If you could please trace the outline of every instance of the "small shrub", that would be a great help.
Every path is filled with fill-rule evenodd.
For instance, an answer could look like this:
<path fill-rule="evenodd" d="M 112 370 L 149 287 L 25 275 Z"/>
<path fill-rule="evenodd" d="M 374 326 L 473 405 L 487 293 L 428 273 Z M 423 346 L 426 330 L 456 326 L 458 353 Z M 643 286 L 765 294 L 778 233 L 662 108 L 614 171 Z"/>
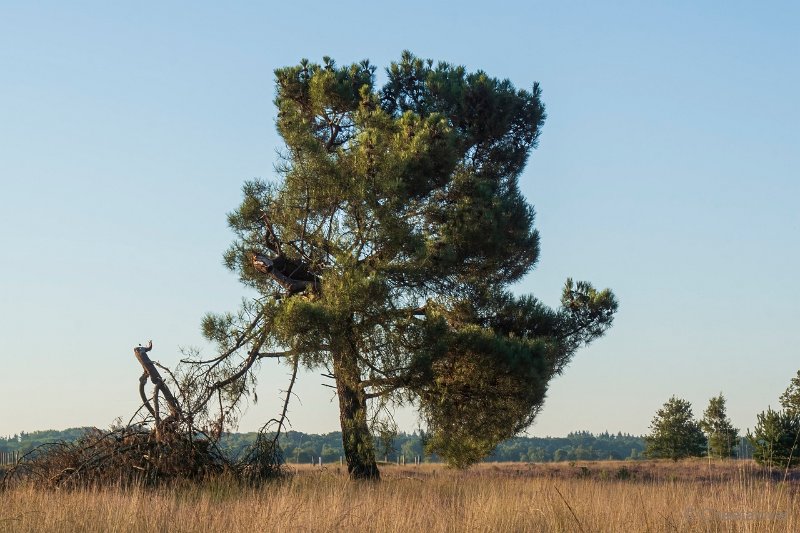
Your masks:
<path fill-rule="evenodd" d="M 632 474 L 626 466 L 621 466 L 623 467 L 619 468 L 615 475 L 615 478 L 619 480 L 627 480 L 631 478 L 632 478 Z"/>

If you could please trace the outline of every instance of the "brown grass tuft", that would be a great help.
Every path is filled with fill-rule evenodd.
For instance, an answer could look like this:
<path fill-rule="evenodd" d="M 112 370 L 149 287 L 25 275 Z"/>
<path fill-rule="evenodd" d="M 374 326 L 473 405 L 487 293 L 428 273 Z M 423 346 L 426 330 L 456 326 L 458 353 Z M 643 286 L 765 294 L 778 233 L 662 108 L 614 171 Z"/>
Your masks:
<path fill-rule="evenodd" d="M 514 531 L 800 531 L 800 505 L 797 482 L 774 481 L 752 462 L 598 462 L 552 465 L 484 464 L 463 473 L 436 465 L 383 467 L 384 482 L 348 482 L 344 469 L 337 466 L 299 469 L 296 476 L 256 488 L 217 479 L 201 485 L 187 484 L 151 489 L 108 488 L 97 490 L 49 491 L 30 485 L 5 491 L 0 509 L 0 531 L 134 531 L 153 530 L 192 531 Z M 615 475 L 627 467 L 629 474 Z"/>

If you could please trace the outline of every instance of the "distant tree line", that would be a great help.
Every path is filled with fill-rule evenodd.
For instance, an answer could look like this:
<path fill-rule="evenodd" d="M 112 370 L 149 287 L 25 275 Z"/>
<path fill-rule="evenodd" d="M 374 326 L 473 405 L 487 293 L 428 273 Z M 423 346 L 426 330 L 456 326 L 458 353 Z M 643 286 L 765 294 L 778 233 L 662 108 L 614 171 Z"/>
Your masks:
<path fill-rule="evenodd" d="M 710 400 L 701 420 L 695 420 L 690 402 L 673 396 L 657 412 L 650 425 L 651 432 L 643 437 L 620 433 L 614 434 L 604 432 L 596 435 L 585 431 L 572 432 L 565 437 L 513 437 L 502 442 L 483 460 L 487 462 L 551 462 L 585 460 L 632 460 L 644 458 L 666 458 L 675 460 L 687 457 L 752 458 L 764 465 L 787 469 L 800 464 L 800 370 L 780 398 L 780 409 L 774 410 L 770 407 L 757 415 L 757 425 L 743 436 L 732 424 L 726 413 L 726 401 L 722 393 Z M 337 462 L 344 456 L 341 433 L 309 434 L 289 430 L 280 436 L 280 446 L 287 463 Z M 425 454 L 426 434 L 421 432 L 373 435 L 377 460 L 398 461 L 402 456 L 408 464 L 418 458 L 423 462 L 441 462 L 440 456 Z M 0 452 L 19 452 L 23 454 L 43 444 L 58 441 L 75 441 L 92 428 L 72 428 L 61 431 L 51 430 L 17 434 L 0 438 Z M 232 458 L 240 457 L 252 446 L 259 434 L 254 433 L 227 433 L 218 441 L 222 450 Z"/>
<path fill-rule="evenodd" d="M 610 460 L 641 459 L 645 446 L 644 439 L 640 436 L 620 433 L 612 434 L 605 432 L 596 435 L 585 431 L 571 432 L 565 437 L 518 437 L 507 440 L 497 447 L 487 460 L 500 462 L 511 461 L 538 462 L 552 462 L 582 460 Z"/>
<path fill-rule="evenodd" d="M 484 460 L 488 462 L 545 462 L 581 460 L 640 459 L 646 446 L 643 437 L 620 433 L 613 434 L 606 432 L 597 435 L 584 431 L 569 433 L 566 437 L 514 437 L 503 442 Z M 286 462 L 303 464 L 318 461 L 321 456 L 323 463 L 338 462 L 343 455 L 340 432 L 321 434 L 309 434 L 290 430 L 281 436 L 280 442 Z M 401 432 L 389 440 L 376 437 L 378 459 L 396 462 L 400 456 L 408 463 L 413 463 L 416 457 L 422 462 L 438 462 L 442 459 L 435 455 L 425 455 L 424 448 L 426 436 L 424 432 L 405 433 Z M 0 451 L 18 451 L 25 453 L 44 443 L 58 441 L 74 441 L 91 428 L 73 428 L 62 431 L 39 431 L 0 438 Z M 242 456 L 255 441 L 257 433 L 227 433 L 220 440 L 220 445 L 225 453 L 232 457 Z"/>
<path fill-rule="evenodd" d="M 613 434 L 606 432 L 597 435 L 583 431 L 570 433 L 565 437 L 514 437 L 503 442 L 483 461 L 490 462 L 544 462 L 577 460 L 636 459 L 641 458 L 645 445 L 643 437 L 619 433 Z M 289 431 L 280 439 L 286 461 L 290 463 L 306 463 L 322 458 L 323 463 L 338 461 L 342 453 L 340 432 L 318 435 Z M 422 462 L 439 462 L 440 458 L 435 455 L 425 455 L 424 446 L 426 434 L 415 433 L 398 433 L 390 442 L 382 444 L 377 451 L 379 460 L 397 461 L 398 457 L 404 457 L 407 463 L 412 462 L 418 456 Z M 228 435 L 222 441 L 230 454 L 242 454 L 255 437 L 254 433 Z"/>
<path fill-rule="evenodd" d="M 72 442 L 83 436 L 93 428 L 83 427 L 81 428 L 72 428 L 64 430 L 52 430 L 36 431 L 28 433 L 22 431 L 18 434 L 4 437 L 0 436 L 0 452 L 18 452 L 24 454 L 44 444 L 63 441 L 68 442 Z"/>

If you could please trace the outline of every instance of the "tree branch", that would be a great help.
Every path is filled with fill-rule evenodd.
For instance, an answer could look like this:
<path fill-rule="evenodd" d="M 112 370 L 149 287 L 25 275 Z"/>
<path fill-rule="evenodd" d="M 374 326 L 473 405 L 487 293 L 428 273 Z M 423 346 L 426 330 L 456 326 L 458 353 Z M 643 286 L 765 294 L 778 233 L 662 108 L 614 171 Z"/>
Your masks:
<path fill-rule="evenodd" d="M 280 434 L 285 425 L 287 418 L 288 407 L 292 392 L 293 387 L 295 383 L 299 366 L 299 357 L 295 357 L 293 364 L 292 374 L 289 385 L 286 391 L 285 397 L 281 413 L 279 418 L 270 420 L 262 427 L 261 432 L 263 433 L 270 424 L 275 423 L 277 426 L 275 433 L 272 440 L 272 448 L 275 449 L 277 445 Z"/>
<path fill-rule="evenodd" d="M 148 378 L 148 374 L 146 371 L 140 376 L 139 383 L 139 391 L 143 404 L 155 418 L 156 414 L 149 400 L 146 395 L 145 388 L 146 383 Z"/>
<path fill-rule="evenodd" d="M 362 387 L 381 387 L 380 390 L 370 393 L 365 393 L 365 399 L 372 399 L 385 396 L 385 395 L 408 385 L 408 376 L 398 376 L 391 378 L 375 378 L 361 381 Z"/>
<path fill-rule="evenodd" d="M 176 419 L 180 419 L 181 411 L 178 402 L 164 382 L 159 372 L 147 354 L 152 348 L 152 341 L 150 341 L 147 347 L 141 346 L 134 348 L 135 356 L 142 366 L 145 372 L 150 378 L 151 382 L 162 392 L 170 410 L 170 414 Z M 151 413 L 155 412 L 151 409 Z"/>
<path fill-rule="evenodd" d="M 182 359 L 180 362 L 198 365 L 203 364 L 217 363 L 228 357 L 241 347 L 252 338 L 250 334 L 263 316 L 263 311 L 259 311 L 248 326 L 236 339 L 232 347 L 216 357 L 208 360 L 196 361 L 189 359 Z"/>
<path fill-rule="evenodd" d="M 288 274 L 284 272 L 279 268 L 276 268 L 277 258 L 273 259 L 263 254 L 253 252 L 251 258 L 254 268 L 260 272 L 268 275 L 291 294 L 301 292 L 308 288 L 314 290 L 318 290 L 319 286 L 319 278 L 304 268 L 293 265 L 293 271 Z M 299 272 L 302 275 L 295 278 L 291 277 Z"/>

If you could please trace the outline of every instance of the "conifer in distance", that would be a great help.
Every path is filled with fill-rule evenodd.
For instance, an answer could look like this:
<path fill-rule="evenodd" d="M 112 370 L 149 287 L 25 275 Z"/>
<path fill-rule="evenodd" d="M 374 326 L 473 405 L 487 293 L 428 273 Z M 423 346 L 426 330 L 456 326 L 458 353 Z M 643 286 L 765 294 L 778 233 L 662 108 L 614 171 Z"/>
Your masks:
<path fill-rule="evenodd" d="M 739 439 L 739 430 L 733 426 L 730 420 L 727 416 L 724 396 L 720 393 L 719 395 L 710 399 L 709 404 L 704 413 L 703 419 L 700 422 L 700 426 L 706 435 L 708 440 L 708 452 L 711 457 L 718 458 L 727 458 L 733 456 Z"/>
<path fill-rule="evenodd" d="M 651 433 L 645 437 L 646 445 L 645 455 L 652 458 L 668 458 L 676 461 L 681 458 L 702 456 L 706 451 L 707 442 L 698 422 L 694 420 L 690 402 L 686 400 L 673 396 L 657 412 L 651 424 Z"/>

